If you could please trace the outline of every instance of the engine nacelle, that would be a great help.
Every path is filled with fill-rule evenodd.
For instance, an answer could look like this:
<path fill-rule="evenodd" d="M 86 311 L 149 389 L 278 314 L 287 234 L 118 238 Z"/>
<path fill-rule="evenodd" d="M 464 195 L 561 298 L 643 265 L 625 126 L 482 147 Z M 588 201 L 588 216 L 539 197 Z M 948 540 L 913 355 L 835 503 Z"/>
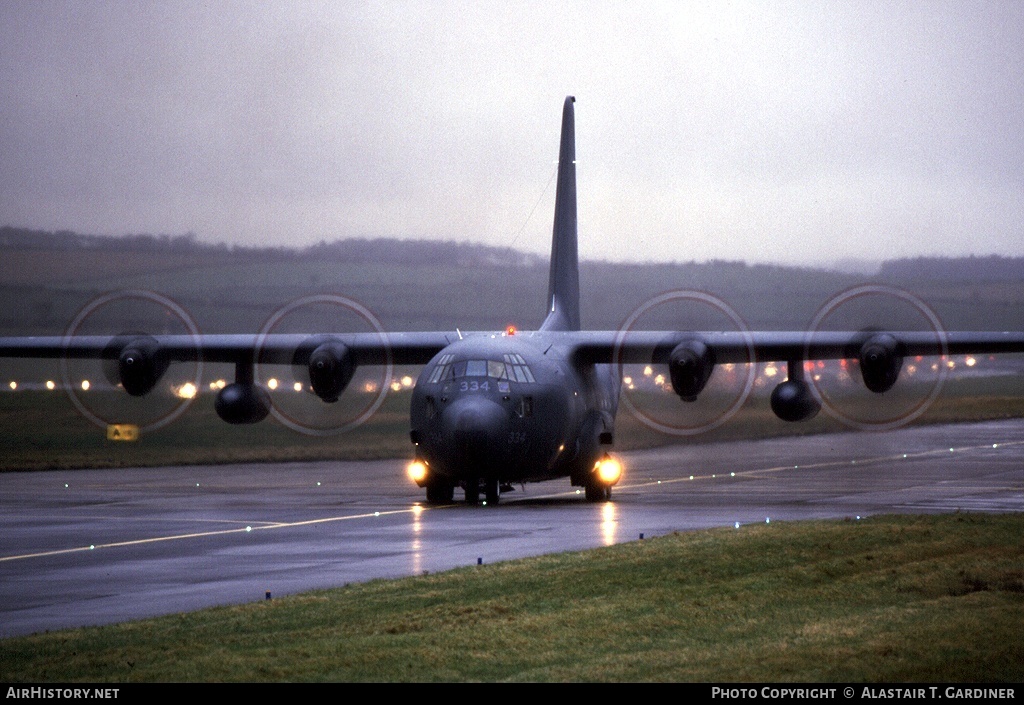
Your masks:
<path fill-rule="evenodd" d="M 776 386 L 771 395 L 771 407 L 776 416 L 784 421 L 793 422 L 807 421 L 815 417 L 821 408 L 821 404 L 812 392 L 808 383 L 802 380 L 787 380 Z"/>
<path fill-rule="evenodd" d="M 230 424 L 252 424 L 263 420 L 269 414 L 271 403 L 269 396 L 265 390 L 253 383 L 241 383 L 237 382 L 225 386 L 218 394 L 215 401 L 215 409 L 220 418 Z"/>
<path fill-rule="evenodd" d="M 332 403 L 337 401 L 341 394 L 353 378 L 356 367 L 354 356 L 347 346 L 339 342 L 326 342 L 318 346 L 311 354 L 308 363 L 308 370 L 311 386 L 315 394 L 326 402 Z"/>
<path fill-rule="evenodd" d="M 142 396 L 150 392 L 169 367 L 169 361 L 162 355 L 157 341 L 150 337 L 139 337 L 128 342 L 121 351 L 118 360 L 118 378 L 123 388 L 132 396 Z"/>
<path fill-rule="evenodd" d="M 672 351 L 669 358 L 669 373 L 672 386 L 675 393 L 685 401 L 691 402 L 696 400 L 697 396 L 704 388 L 713 371 L 714 365 L 714 356 L 712 352 L 702 341 L 694 339 L 680 343 Z"/>
<path fill-rule="evenodd" d="M 858 356 L 862 377 L 866 387 L 871 391 L 877 393 L 884 393 L 893 387 L 897 380 L 903 363 L 902 346 L 894 336 L 884 333 L 874 335 L 862 345 Z"/>

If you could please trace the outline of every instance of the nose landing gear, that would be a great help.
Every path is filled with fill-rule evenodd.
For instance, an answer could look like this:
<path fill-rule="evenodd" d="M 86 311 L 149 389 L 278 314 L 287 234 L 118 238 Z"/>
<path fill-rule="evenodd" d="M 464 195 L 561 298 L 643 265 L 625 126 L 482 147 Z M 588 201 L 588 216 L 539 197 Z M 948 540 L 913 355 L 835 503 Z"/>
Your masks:
<path fill-rule="evenodd" d="M 465 500 L 467 504 L 478 504 L 482 487 L 485 503 L 489 505 L 499 504 L 501 492 L 501 484 L 497 478 L 472 478 L 464 482 L 465 494 Z"/>

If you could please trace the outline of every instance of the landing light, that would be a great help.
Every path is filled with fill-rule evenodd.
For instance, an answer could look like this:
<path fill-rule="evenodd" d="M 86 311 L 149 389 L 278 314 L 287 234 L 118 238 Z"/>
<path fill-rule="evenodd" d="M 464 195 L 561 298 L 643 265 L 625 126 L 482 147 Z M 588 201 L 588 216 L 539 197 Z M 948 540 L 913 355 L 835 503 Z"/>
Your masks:
<path fill-rule="evenodd" d="M 596 470 L 601 481 L 607 485 L 613 485 L 618 482 L 622 474 L 622 465 L 617 459 L 607 456 L 597 463 Z"/>
<path fill-rule="evenodd" d="M 407 465 L 407 475 L 412 481 L 418 483 L 424 481 L 428 474 L 428 469 L 426 464 L 420 460 L 414 460 Z"/>

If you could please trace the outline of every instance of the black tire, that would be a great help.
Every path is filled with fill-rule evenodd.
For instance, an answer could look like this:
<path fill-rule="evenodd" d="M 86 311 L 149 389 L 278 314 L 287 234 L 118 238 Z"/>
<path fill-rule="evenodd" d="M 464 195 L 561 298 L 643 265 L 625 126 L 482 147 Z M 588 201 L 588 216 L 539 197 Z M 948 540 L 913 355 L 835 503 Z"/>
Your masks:
<path fill-rule="evenodd" d="M 478 480 L 476 478 L 465 481 L 465 499 L 466 503 L 476 505 L 479 501 L 479 496 L 480 492 Z"/>
<path fill-rule="evenodd" d="M 610 499 L 610 492 L 611 488 L 597 483 L 593 483 L 585 485 L 585 495 L 588 502 L 602 502 Z"/>
<path fill-rule="evenodd" d="M 451 503 L 454 496 L 454 487 L 446 483 L 437 483 L 426 486 L 426 496 L 428 503 L 435 504 Z"/>

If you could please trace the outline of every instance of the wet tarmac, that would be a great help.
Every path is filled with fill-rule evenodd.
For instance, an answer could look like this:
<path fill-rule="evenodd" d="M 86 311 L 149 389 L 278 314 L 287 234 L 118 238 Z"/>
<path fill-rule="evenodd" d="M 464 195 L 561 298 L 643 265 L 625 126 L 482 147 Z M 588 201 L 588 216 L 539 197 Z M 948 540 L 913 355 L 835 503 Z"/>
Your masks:
<path fill-rule="evenodd" d="M 680 531 L 758 522 L 865 516 L 890 512 L 1024 511 L 1024 419 L 868 433 L 858 432 L 718 444 L 678 446 L 621 454 L 627 473 L 609 503 L 591 504 L 565 480 L 518 487 L 495 506 L 426 506 L 422 491 L 405 478 L 403 461 L 335 462 L 11 473 L 0 475 L 0 637 L 99 624 L 237 603 L 380 578 L 393 578 L 549 553 L 585 549 Z"/>

